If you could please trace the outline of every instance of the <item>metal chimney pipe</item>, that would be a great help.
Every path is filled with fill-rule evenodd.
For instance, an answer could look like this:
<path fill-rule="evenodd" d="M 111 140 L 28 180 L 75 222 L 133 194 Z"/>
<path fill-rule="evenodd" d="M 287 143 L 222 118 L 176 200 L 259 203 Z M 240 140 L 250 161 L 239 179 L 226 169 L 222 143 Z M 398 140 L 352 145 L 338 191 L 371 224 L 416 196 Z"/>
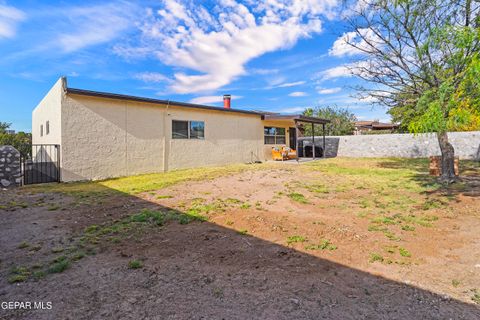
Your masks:
<path fill-rule="evenodd" d="M 225 94 L 223 97 L 224 104 L 224 108 L 226 109 L 230 109 L 231 105 L 231 95 L 229 94 Z"/>

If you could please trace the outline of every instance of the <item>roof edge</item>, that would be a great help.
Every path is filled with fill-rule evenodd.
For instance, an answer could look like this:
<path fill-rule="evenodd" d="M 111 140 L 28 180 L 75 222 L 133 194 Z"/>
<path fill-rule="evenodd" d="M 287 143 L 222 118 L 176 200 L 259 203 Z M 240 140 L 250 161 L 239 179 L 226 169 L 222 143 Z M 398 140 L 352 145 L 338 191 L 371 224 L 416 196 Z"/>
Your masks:
<path fill-rule="evenodd" d="M 201 109 L 205 110 L 238 113 L 253 115 L 262 116 L 262 114 L 257 112 L 239 109 L 227 109 L 222 107 L 218 107 L 196 104 L 175 101 L 169 100 L 165 100 L 142 97 L 120 94 L 88 90 L 66 87 L 66 94 L 71 94 L 103 98 L 112 99 L 126 100 L 140 102 L 156 104 L 160 104 L 177 106 L 189 108 Z"/>

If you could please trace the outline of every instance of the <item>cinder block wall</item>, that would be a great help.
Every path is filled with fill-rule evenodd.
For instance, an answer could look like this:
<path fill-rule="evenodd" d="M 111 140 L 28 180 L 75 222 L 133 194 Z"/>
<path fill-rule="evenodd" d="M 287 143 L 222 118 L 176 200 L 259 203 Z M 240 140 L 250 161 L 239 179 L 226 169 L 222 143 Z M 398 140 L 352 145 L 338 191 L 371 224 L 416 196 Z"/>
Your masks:
<path fill-rule="evenodd" d="M 441 154 L 436 135 L 434 134 L 421 134 L 417 135 L 409 134 L 381 134 L 377 135 L 330 136 L 326 138 L 326 157 L 393 157 L 416 158 L 422 158 Z M 467 159 L 480 160 L 480 131 L 472 132 L 453 132 L 449 133 L 449 139 L 454 147 L 456 155 L 463 159 Z M 315 144 L 322 147 L 322 137 L 315 137 Z M 301 139 L 312 141 L 310 137 L 306 137 Z"/>

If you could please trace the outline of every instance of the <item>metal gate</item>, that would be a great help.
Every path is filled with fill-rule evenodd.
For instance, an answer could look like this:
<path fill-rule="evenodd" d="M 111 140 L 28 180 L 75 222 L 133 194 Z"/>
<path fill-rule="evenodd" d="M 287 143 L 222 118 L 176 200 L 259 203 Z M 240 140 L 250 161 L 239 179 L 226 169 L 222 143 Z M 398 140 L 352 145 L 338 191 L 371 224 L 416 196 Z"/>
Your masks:
<path fill-rule="evenodd" d="M 32 153 L 30 157 L 24 158 L 22 162 L 23 181 L 23 185 L 55 182 L 60 182 L 60 146 L 55 144 L 34 144 L 32 147 Z"/>

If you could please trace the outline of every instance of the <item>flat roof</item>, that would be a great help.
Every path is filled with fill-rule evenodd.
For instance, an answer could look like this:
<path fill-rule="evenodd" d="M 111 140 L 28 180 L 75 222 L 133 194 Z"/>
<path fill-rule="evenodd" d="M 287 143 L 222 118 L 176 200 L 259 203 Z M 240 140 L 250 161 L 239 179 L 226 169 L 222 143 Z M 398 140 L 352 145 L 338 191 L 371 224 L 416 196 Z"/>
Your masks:
<path fill-rule="evenodd" d="M 72 88 L 66 88 L 67 94 L 71 94 L 87 96 L 98 97 L 110 99 L 116 99 L 125 100 L 148 103 L 156 104 L 160 104 L 185 107 L 188 108 L 200 109 L 216 111 L 229 112 L 247 114 L 261 116 L 264 114 L 258 112 L 238 109 L 229 109 L 221 107 L 217 107 L 204 105 L 181 102 L 169 100 L 165 100 L 149 98 L 128 95 L 112 93 L 94 91 Z"/>
<path fill-rule="evenodd" d="M 261 117 L 265 120 L 291 120 L 297 122 L 315 123 L 320 124 L 324 124 L 332 122 L 329 120 L 315 117 L 305 116 L 301 114 L 284 115 L 280 114 L 270 115 L 272 114 L 266 114 Z"/>
<path fill-rule="evenodd" d="M 237 113 L 261 116 L 262 120 L 290 120 L 302 122 L 317 123 L 323 124 L 331 122 L 330 120 L 322 119 L 321 118 L 305 116 L 300 114 L 289 115 L 285 115 L 268 112 L 255 111 L 251 111 L 239 109 L 230 109 L 205 105 L 188 103 L 169 100 L 165 100 L 142 97 L 120 94 L 95 91 L 66 87 L 66 93 L 69 94 L 97 97 L 111 99 L 116 99 L 148 103 L 178 106 L 188 108 Z"/>

